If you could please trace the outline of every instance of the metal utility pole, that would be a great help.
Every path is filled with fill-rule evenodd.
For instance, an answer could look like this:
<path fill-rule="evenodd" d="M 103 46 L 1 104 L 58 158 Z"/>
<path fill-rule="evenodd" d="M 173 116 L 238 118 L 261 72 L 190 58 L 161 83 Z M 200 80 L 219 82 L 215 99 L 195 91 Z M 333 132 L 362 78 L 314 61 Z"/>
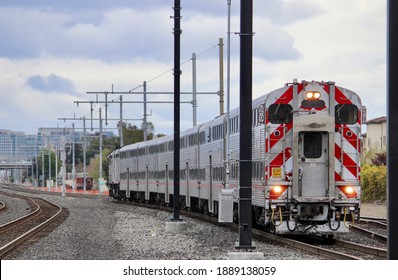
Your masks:
<path fill-rule="evenodd" d="M 226 151 L 227 155 L 226 170 L 226 188 L 228 188 L 230 175 L 229 177 L 230 159 L 230 48 L 231 42 L 230 44 L 231 26 L 231 0 L 227 0 L 228 10 L 227 31 L 227 87 L 226 91 L 227 97 L 227 119 L 226 140 Z"/>
<path fill-rule="evenodd" d="M 174 78 L 174 196 L 173 201 L 174 215 L 172 220 L 180 220 L 180 171 L 180 105 L 180 78 L 181 74 L 180 65 L 180 38 L 182 31 L 180 26 L 181 18 L 181 5 L 180 0 L 175 0 L 174 11 L 174 72 L 173 70 Z"/>
<path fill-rule="evenodd" d="M 143 83 L 143 93 L 144 91 L 143 98 L 144 106 L 143 123 L 143 131 L 144 141 L 147 141 L 147 93 L 146 95 L 147 85 L 145 80 Z"/>
<path fill-rule="evenodd" d="M 75 185 L 76 175 L 75 158 L 75 138 L 74 140 L 75 134 L 75 127 L 73 122 L 72 127 L 72 133 L 73 137 L 72 142 L 72 161 L 72 188 L 74 191 L 76 187 Z"/>
<path fill-rule="evenodd" d="M 70 120 L 81 120 L 82 122 L 83 118 L 83 117 L 81 118 L 58 118 L 58 120 L 65 120 L 63 121 Z M 142 121 L 142 119 L 125 119 L 123 120 L 132 121 Z M 109 119 L 107 120 L 114 121 L 120 121 L 120 119 Z M 94 118 L 91 120 L 95 121 L 100 119 L 98 118 L 99 119 Z M 99 129 L 99 127 L 95 128 L 96 127 L 91 128 L 94 130 L 95 129 Z M 115 129 L 115 130 L 119 128 L 106 128 L 109 129 Z M 83 103 L 86 101 L 77 101 Z M 80 128 L 75 128 L 78 129 L 82 129 Z"/>
<path fill-rule="evenodd" d="M 220 102 L 219 107 L 220 105 L 220 115 L 224 114 L 224 69 L 223 58 L 224 54 L 223 49 L 224 44 L 223 42 L 223 38 L 219 38 L 219 86 Z"/>
<path fill-rule="evenodd" d="M 252 69 L 253 25 L 253 0 L 241 0 L 240 47 L 240 116 L 241 120 L 240 125 L 240 150 L 239 205 L 239 244 L 235 248 L 242 249 L 252 249 L 256 248 L 252 244 L 252 236 L 251 232 L 252 226 L 252 180 L 251 176 L 252 172 Z"/>
<path fill-rule="evenodd" d="M 36 135 L 35 151 L 35 155 L 36 171 L 36 177 L 35 188 L 38 187 L 39 179 L 38 163 L 38 157 L 37 150 L 38 142 L 38 138 Z"/>
<path fill-rule="evenodd" d="M 42 142 L 42 187 L 45 187 L 45 180 L 44 165 L 44 156 L 45 152 L 44 145 L 45 145 L 44 141 L 45 141 L 43 137 Z"/>
<path fill-rule="evenodd" d="M 47 185 L 49 191 L 51 187 L 52 176 L 51 175 L 52 171 L 51 173 L 51 143 L 50 141 L 48 153 L 49 153 L 48 163 L 49 165 L 49 174 L 48 187 Z"/>
<path fill-rule="evenodd" d="M 83 121 L 83 165 L 84 187 L 84 191 L 86 191 L 86 151 L 87 147 L 86 138 L 86 118 L 84 117 L 82 118 L 58 118 L 58 120 L 63 120 L 64 122 L 67 120 L 78 120 Z M 75 160 L 73 159 L 73 182 L 73 186 L 74 188 L 75 172 Z M 73 142 L 73 158 L 75 157 L 74 152 L 75 151 L 74 146 L 74 139 Z M 73 136 L 74 134 L 75 128 L 73 124 Z"/>
<path fill-rule="evenodd" d="M 56 143 L 55 145 L 55 169 L 56 167 L 55 176 L 55 188 L 58 189 L 58 147 Z"/>
<path fill-rule="evenodd" d="M 84 116 L 83 119 L 83 154 L 83 170 L 84 184 L 83 182 L 84 193 L 86 190 L 86 178 L 87 180 L 86 171 L 86 152 L 87 148 L 86 137 L 86 120 Z"/>
<path fill-rule="evenodd" d="M 123 120 L 141 121 L 143 122 L 144 140 L 145 142 L 147 139 L 147 117 L 149 116 L 147 113 L 147 104 L 150 103 L 165 104 L 169 103 L 170 104 L 175 102 L 171 101 L 147 101 L 147 94 L 172 94 L 170 93 L 162 93 L 164 92 L 154 93 L 155 92 L 147 93 L 146 90 L 146 82 L 144 82 L 144 92 L 119 92 L 117 93 L 130 94 L 143 94 L 145 100 L 141 101 L 123 101 L 120 95 L 120 100 L 118 101 L 113 100 L 109 101 L 108 100 L 102 101 L 74 101 L 77 105 L 85 103 L 89 103 L 91 107 L 93 103 L 100 104 L 105 104 L 106 109 L 109 105 L 109 103 L 120 103 L 120 113 L 122 118 L 122 104 L 140 104 L 140 103 L 144 104 L 144 113 L 142 119 L 125 119 Z M 108 92 L 88 92 L 86 93 L 105 94 L 107 97 Z M 91 130 L 93 130 L 93 116 L 91 113 Z M 191 101 L 184 101 L 180 103 L 187 103 L 191 104 Z M 115 120 L 106 118 L 105 122 L 108 123 L 108 120 Z M 118 123 L 122 123 L 122 119 L 120 118 Z M 209 93 L 204 93 L 207 94 Z"/>
<path fill-rule="evenodd" d="M 66 178 L 66 169 L 65 165 L 66 157 L 66 150 L 65 152 L 66 141 L 65 136 L 62 136 L 61 139 L 60 143 L 61 151 L 61 158 L 62 166 L 61 164 L 62 182 L 62 197 L 65 197 L 66 195 L 66 188 L 65 184 Z"/>
<path fill-rule="evenodd" d="M 197 93 L 196 74 L 196 62 L 197 58 L 196 57 L 196 53 L 192 53 L 192 92 L 193 98 L 192 102 L 193 114 L 193 126 L 196 126 L 197 124 L 197 96 L 196 91 Z"/>
<path fill-rule="evenodd" d="M 398 260 L 398 205 L 396 201 L 398 197 L 398 188 L 397 190 L 398 180 L 396 174 L 394 174 L 398 168 L 398 147 L 396 144 L 398 140 L 398 84 L 396 81 L 396 75 L 398 71 L 398 2 L 396 1 L 389 0 L 387 9 L 388 13 L 388 48 L 387 52 L 388 58 L 388 73 L 387 82 L 388 86 L 387 107 L 387 122 L 388 130 L 387 134 L 388 140 L 388 148 L 387 159 L 388 175 L 387 184 L 388 192 L 387 196 L 388 200 L 388 258 L 391 260 Z"/>
<path fill-rule="evenodd" d="M 102 115 L 101 108 L 99 108 L 99 128 L 100 126 L 99 135 L 99 151 L 100 155 L 99 166 L 99 177 L 102 181 L 103 176 L 102 164 L 102 159 L 103 155 L 102 150 L 103 140 L 103 136 L 102 119 Z"/>
<path fill-rule="evenodd" d="M 78 105 L 81 103 L 89 103 L 91 107 L 91 112 L 93 111 L 93 103 L 101 103 L 105 104 L 106 113 L 109 103 L 120 103 L 120 112 L 122 112 L 122 103 L 144 103 L 143 127 L 147 127 L 147 116 L 149 116 L 147 113 L 147 104 L 152 103 L 157 103 L 161 104 L 166 103 L 174 103 L 174 101 L 147 101 L 147 95 L 153 95 L 174 94 L 174 92 L 147 92 L 147 82 L 143 81 L 143 92 L 130 91 L 126 92 L 114 92 L 112 84 L 112 92 L 105 91 L 103 92 L 87 92 L 87 94 L 97 94 L 97 101 L 73 101 Z M 220 84 L 220 90 L 217 92 L 197 92 L 196 87 L 196 62 L 197 58 L 195 52 L 192 55 L 192 74 L 193 92 L 180 92 L 180 96 L 189 94 L 194 96 L 192 101 L 180 101 L 180 103 L 184 103 L 191 104 L 193 109 L 193 126 L 196 126 L 197 122 L 197 95 L 220 95 L 220 115 L 223 114 L 223 106 L 224 102 L 223 98 L 223 89 Z M 143 95 L 143 101 L 122 101 L 122 95 L 120 95 L 120 101 L 113 101 L 115 100 L 108 101 L 107 94 L 132 94 L 136 95 L 141 94 Z M 98 94 L 105 94 L 105 101 L 98 101 Z M 220 49 L 220 55 L 223 55 L 223 53 Z M 106 116 L 106 126 L 108 119 L 106 114 Z M 221 66 L 222 57 L 220 59 L 220 64 Z M 144 129 L 144 135 L 147 131 Z M 222 48 L 222 40 L 220 45 Z M 223 79 L 221 75 L 219 79 Z M 93 118 L 91 113 L 91 119 Z"/>
<path fill-rule="evenodd" d="M 120 148 L 124 146 L 123 131 L 123 97 L 124 96 L 120 95 L 120 119 L 119 124 L 120 132 L 119 130 L 120 144 Z"/>

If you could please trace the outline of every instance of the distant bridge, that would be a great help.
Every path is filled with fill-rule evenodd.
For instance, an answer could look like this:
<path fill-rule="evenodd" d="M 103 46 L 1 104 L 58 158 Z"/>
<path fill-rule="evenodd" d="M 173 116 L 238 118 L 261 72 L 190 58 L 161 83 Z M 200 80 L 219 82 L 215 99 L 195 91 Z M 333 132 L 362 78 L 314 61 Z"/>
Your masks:
<path fill-rule="evenodd" d="M 8 169 L 25 169 L 29 167 L 32 167 L 33 163 L 34 162 L 4 162 L 0 161 L 0 168 L 1 170 Z"/>

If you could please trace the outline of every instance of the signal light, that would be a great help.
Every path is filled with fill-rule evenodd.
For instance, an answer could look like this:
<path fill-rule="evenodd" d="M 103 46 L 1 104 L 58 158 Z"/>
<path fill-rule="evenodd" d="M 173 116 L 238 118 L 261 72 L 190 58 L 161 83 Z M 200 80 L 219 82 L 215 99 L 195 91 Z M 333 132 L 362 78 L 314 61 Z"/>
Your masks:
<path fill-rule="evenodd" d="M 350 186 L 338 186 L 338 187 L 343 194 L 348 198 L 353 198 L 357 197 L 357 193 L 354 187 Z"/>
<path fill-rule="evenodd" d="M 278 199 L 282 193 L 286 190 L 288 186 L 284 185 L 275 185 L 277 186 L 273 186 L 270 191 L 269 196 L 270 199 Z"/>

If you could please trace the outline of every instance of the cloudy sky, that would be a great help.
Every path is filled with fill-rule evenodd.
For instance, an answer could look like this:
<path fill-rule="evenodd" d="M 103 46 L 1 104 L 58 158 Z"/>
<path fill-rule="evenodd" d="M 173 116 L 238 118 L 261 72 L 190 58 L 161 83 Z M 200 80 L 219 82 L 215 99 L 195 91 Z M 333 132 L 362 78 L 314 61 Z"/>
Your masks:
<path fill-rule="evenodd" d="M 57 118 L 90 117 L 90 106 L 86 104 L 75 105 L 74 101 L 96 100 L 96 96 L 86 93 L 112 91 L 127 92 L 131 90 L 141 93 L 143 81 L 147 81 L 147 91 L 173 92 L 173 21 L 172 17 L 174 1 L 158 0 L 34 0 L 0 0 L 0 33 L 2 37 L 0 48 L 0 129 L 23 131 L 27 133 L 36 133 L 39 127 L 71 127 L 72 121 L 63 122 Z M 256 97 L 281 87 L 294 79 L 334 81 L 339 85 L 357 92 L 368 109 L 368 119 L 386 115 L 386 0 L 254 0 L 254 19 L 253 96 Z M 219 87 L 219 50 L 217 45 L 220 38 L 227 39 L 227 0 L 182 0 L 181 43 L 181 91 L 192 92 L 192 53 L 197 53 L 197 92 L 217 92 Z M 231 108 L 235 108 L 239 102 L 239 35 L 240 1 L 232 0 L 231 11 Z M 148 120 L 154 124 L 156 133 L 172 134 L 173 129 L 173 104 L 160 104 L 150 103 L 148 107 Z M 219 113 L 218 95 L 203 95 L 198 98 L 198 124 L 211 119 Z M 141 119 L 143 115 L 143 104 L 126 104 L 123 108 L 125 118 Z M 192 127 L 192 105 L 184 103 L 181 107 L 181 129 Z M 110 104 L 108 108 L 108 118 L 119 118 L 119 104 Z M 173 100 L 172 95 L 148 96 L 148 101 Z M 141 101 L 142 95 L 123 95 L 124 100 Z M 93 114 L 98 119 L 99 108 L 105 109 L 104 104 L 95 104 Z M 184 95 L 181 101 L 192 101 L 192 96 Z M 109 100 L 118 99 L 120 95 L 110 95 Z M 104 95 L 98 95 L 98 101 L 104 100 Z M 108 127 L 113 128 L 115 123 L 110 121 Z M 82 123 L 78 121 L 75 127 L 82 127 Z"/>

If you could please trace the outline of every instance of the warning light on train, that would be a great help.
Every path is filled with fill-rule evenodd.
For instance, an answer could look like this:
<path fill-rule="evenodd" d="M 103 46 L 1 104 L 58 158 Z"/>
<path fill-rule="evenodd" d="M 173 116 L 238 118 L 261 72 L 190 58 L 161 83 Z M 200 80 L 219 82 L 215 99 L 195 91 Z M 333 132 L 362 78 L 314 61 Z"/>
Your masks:
<path fill-rule="evenodd" d="M 351 186 L 339 186 L 340 191 L 344 193 L 344 195 L 348 198 L 353 198 L 357 197 L 357 193 L 355 189 Z"/>
<path fill-rule="evenodd" d="M 276 185 L 275 187 L 274 185 L 270 191 L 270 199 L 278 199 L 283 192 L 287 189 L 287 186 L 283 185 Z"/>

